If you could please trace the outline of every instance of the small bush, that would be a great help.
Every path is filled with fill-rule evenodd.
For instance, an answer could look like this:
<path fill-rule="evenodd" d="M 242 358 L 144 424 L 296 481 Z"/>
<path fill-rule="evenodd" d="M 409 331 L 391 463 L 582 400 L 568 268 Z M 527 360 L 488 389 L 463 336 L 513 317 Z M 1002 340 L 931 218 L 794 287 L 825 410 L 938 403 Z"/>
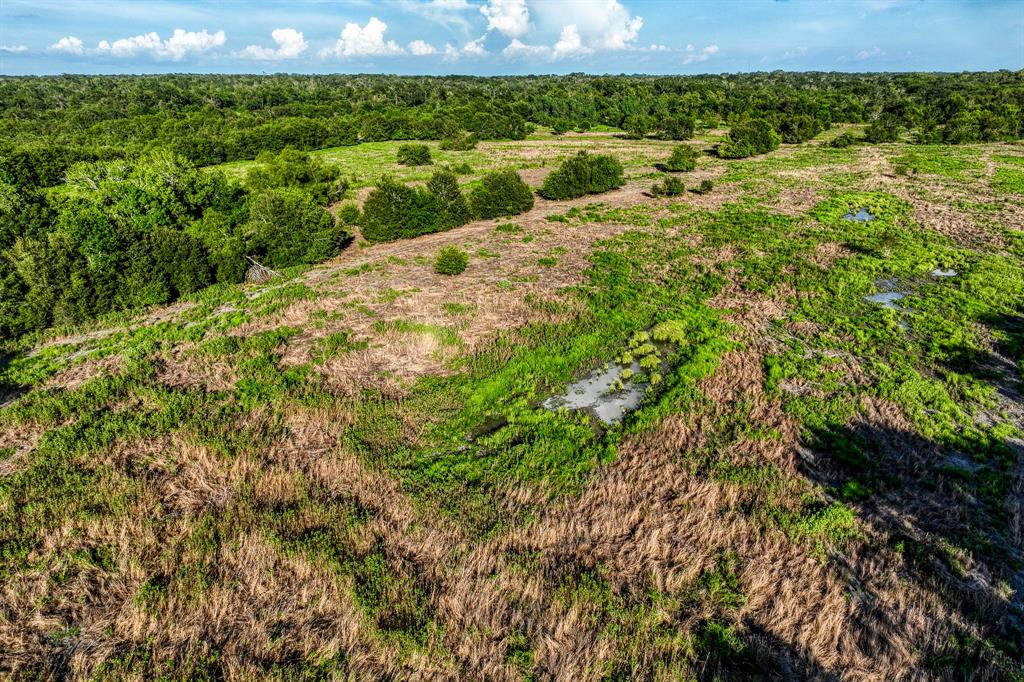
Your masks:
<path fill-rule="evenodd" d="M 701 182 L 697 188 L 693 190 L 695 193 L 703 195 L 711 192 L 713 188 L 713 184 L 711 180 L 706 179 L 701 181 Z"/>
<path fill-rule="evenodd" d="M 469 257 L 467 253 L 461 249 L 455 246 L 449 246 L 440 250 L 435 258 L 434 269 L 436 273 L 446 275 L 452 276 L 460 274 L 467 268 L 469 261 Z"/>
<path fill-rule="evenodd" d="M 449 167 L 450 170 L 457 175 L 469 175 L 474 172 L 472 166 L 465 162 L 461 162 L 463 163 L 454 164 Z"/>
<path fill-rule="evenodd" d="M 667 176 L 661 184 L 655 183 L 652 187 L 651 191 L 653 195 L 657 197 L 666 196 L 677 196 L 682 195 L 685 191 L 685 187 L 682 181 L 677 178 Z"/>
<path fill-rule="evenodd" d="M 851 132 L 847 130 L 829 142 L 829 146 L 833 148 L 846 148 L 858 143 L 858 138 Z"/>
<path fill-rule="evenodd" d="M 479 140 L 478 136 L 474 133 L 465 133 L 460 135 L 456 135 L 446 138 L 440 142 L 439 149 L 449 151 L 466 151 L 474 149 L 477 145 Z"/>
<path fill-rule="evenodd" d="M 699 154 L 697 150 L 688 145 L 677 145 L 673 150 L 669 158 L 664 165 L 665 170 L 671 172 L 680 172 L 691 171 L 696 168 L 696 161 Z"/>
<path fill-rule="evenodd" d="M 471 217 L 469 206 L 465 198 L 462 194 L 455 174 L 447 170 L 437 170 L 427 184 L 427 189 L 433 196 L 437 211 L 435 222 L 437 229 L 443 230 L 466 224 L 470 221 Z"/>
<path fill-rule="evenodd" d="M 569 199 L 591 194 L 604 192 L 624 184 L 624 173 L 622 165 L 614 157 L 606 155 L 592 155 L 582 150 L 575 156 L 564 161 L 558 169 L 546 177 L 540 194 L 549 199 Z"/>
<path fill-rule="evenodd" d="M 398 148 L 397 157 L 397 162 L 402 165 L 411 166 L 417 166 L 428 165 L 432 163 L 431 154 L 429 147 L 423 144 L 403 144 Z"/>
<path fill-rule="evenodd" d="M 535 203 L 531 190 L 513 169 L 489 173 L 482 178 L 480 185 L 473 189 L 470 195 L 470 201 L 473 212 L 477 217 L 486 219 L 519 214 L 531 209 Z"/>
<path fill-rule="evenodd" d="M 338 222 L 343 225 L 354 225 L 359 223 L 363 215 L 356 204 L 345 204 L 338 209 L 337 218 Z"/>
<path fill-rule="evenodd" d="M 659 122 L 657 135 L 659 139 L 666 140 L 681 140 L 690 139 L 693 135 L 695 127 L 695 120 L 691 117 L 673 117 L 665 117 Z"/>
<path fill-rule="evenodd" d="M 370 242 L 380 242 L 403 238 L 413 237 L 437 231 L 437 206 L 434 196 L 428 191 L 410 187 L 385 176 L 378 183 L 364 204 L 361 226 L 363 236 Z"/>
<path fill-rule="evenodd" d="M 736 159 L 761 154 L 777 149 L 781 143 L 781 139 L 770 123 L 762 119 L 754 119 L 733 125 L 729 133 L 729 139 L 718 146 L 718 155 L 723 158 Z"/>

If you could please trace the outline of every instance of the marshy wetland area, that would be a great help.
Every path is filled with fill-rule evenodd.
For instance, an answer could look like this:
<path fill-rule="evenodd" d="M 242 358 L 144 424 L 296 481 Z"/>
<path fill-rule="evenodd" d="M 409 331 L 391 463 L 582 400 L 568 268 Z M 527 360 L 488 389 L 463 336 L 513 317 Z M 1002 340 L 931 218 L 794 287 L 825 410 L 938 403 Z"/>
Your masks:
<path fill-rule="evenodd" d="M 835 124 L 806 141 L 741 159 L 715 155 L 730 127 L 700 127 L 688 140 L 632 139 L 613 127 L 558 133 L 539 125 L 518 140 L 482 140 L 460 152 L 427 140 L 431 164 L 398 163 L 405 141 L 366 142 L 308 152 L 303 162 L 346 178 L 344 190 L 322 202 L 353 241 L 325 257 L 207 286 L 174 298 L 27 332 L 8 344 L 0 375 L 0 671 L 14 679 L 453 679 L 507 680 L 752 679 L 1021 679 L 1024 656 L 1024 147 L 1018 143 L 914 144 L 908 141 L 832 145 L 839 135 L 862 136 L 865 125 Z M 360 216 L 369 214 L 380 175 L 421 194 L 443 167 L 474 210 L 449 228 L 396 239 L 367 238 Z M 621 178 L 608 190 L 563 199 L 549 178 L 565 161 L 608 156 L 622 165 Z M 519 210 L 484 219 L 484 175 L 511 169 L 529 189 Z M 249 184 L 263 159 L 214 164 L 189 172 Z M 679 145 L 693 149 L 691 171 L 661 171 Z M 682 181 L 682 192 L 654 187 L 668 176 Z M 73 178 L 55 192 L 86 192 Z"/>

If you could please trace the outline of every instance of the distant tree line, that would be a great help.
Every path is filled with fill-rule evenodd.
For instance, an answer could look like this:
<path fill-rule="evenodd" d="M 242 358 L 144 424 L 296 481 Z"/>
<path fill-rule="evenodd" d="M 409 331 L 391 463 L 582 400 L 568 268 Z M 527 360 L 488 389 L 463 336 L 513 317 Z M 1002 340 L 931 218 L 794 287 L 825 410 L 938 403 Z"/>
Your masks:
<path fill-rule="evenodd" d="M 426 77 L 360 76 L 199 76 L 195 75 L 0 77 L 0 164 L 5 182 L 23 187 L 57 185 L 73 163 L 136 156 L 155 149 L 168 149 L 198 166 L 256 157 L 259 153 L 293 147 L 304 150 L 386 140 L 444 140 L 456 148 L 474 144 L 477 139 L 522 139 L 534 125 L 551 126 L 556 132 L 610 126 L 636 137 L 689 138 L 695 128 L 765 118 L 786 142 L 804 140 L 823 127 L 838 123 L 874 124 L 878 139 L 907 130 L 916 141 L 958 143 L 1020 138 L 1024 133 L 1024 72 L 999 71 L 990 73 L 914 74 L 765 73 L 700 76 Z"/>
<path fill-rule="evenodd" d="M 109 311 L 168 302 L 216 282 L 239 282 L 253 259 L 273 269 L 314 262 L 333 256 L 351 238 L 346 226 L 358 220 L 369 239 L 384 240 L 446 229 L 475 217 L 511 216 L 532 207 L 533 195 L 513 170 L 483 176 L 464 197 L 452 172 L 441 168 L 423 189 L 383 180 L 360 210 L 344 205 L 335 217 L 324 207 L 344 197 L 348 186 L 335 170 L 305 153 L 318 148 L 388 140 L 441 140 L 445 149 L 471 149 L 479 140 L 522 139 L 536 126 L 550 126 L 555 133 L 608 126 L 635 138 L 687 139 L 699 128 L 726 125 L 731 131 L 717 152 L 736 159 L 807 140 L 834 123 L 866 123 L 863 136 L 840 135 L 834 145 L 907 139 L 924 143 L 959 143 L 1021 138 L 1024 125 L 1024 75 L 1020 72 L 941 74 L 773 73 L 695 77 L 593 76 L 479 78 L 466 77 L 304 76 L 131 76 L 0 77 L 0 341 L 56 324 L 79 322 Z M 613 158 L 585 155 L 571 159 L 546 180 L 542 195 L 560 199 L 604 190 L 622 183 L 622 169 Z M 239 159 L 258 160 L 240 183 L 206 166 Z M 695 161 L 687 150 L 676 151 L 665 170 L 691 170 Z M 413 145 L 402 151 L 404 163 L 430 163 L 429 149 Z"/>

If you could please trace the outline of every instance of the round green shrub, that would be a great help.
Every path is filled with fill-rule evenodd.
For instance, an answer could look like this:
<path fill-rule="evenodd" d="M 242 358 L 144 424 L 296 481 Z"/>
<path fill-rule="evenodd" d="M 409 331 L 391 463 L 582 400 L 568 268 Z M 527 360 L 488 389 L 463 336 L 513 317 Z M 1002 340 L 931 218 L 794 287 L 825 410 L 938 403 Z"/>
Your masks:
<path fill-rule="evenodd" d="M 432 163 L 430 148 L 426 145 L 422 144 L 404 144 L 398 147 L 397 158 L 398 163 L 402 165 L 415 166 L 428 165 Z"/>
<path fill-rule="evenodd" d="M 651 193 L 656 197 L 665 196 L 677 196 L 682 195 L 685 191 L 685 187 L 683 182 L 677 178 L 671 177 L 667 177 L 661 184 L 655 183 L 652 187 Z"/>
<path fill-rule="evenodd" d="M 829 142 L 829 146 L 833 148 L 846 148 L 858 143 L 858 138 L 852 133 L 847 130 Z"/>
<path fill-rule="evenodd" d="M 783 142 L 789 144 L 798 144 L 809 140 L 822 131 L 823 127 L 820 121 L 808 115 L 795 115 L 779 120 L 777 128 Z"/>
<path fill-rule="evenodd" d="M 564 161 L 559 168 L 548 175 L 544 182 L 541 193 L 547 199 L 568 199 L 607 191 L 624 184 L 624 173 L 622 165 L 614 157 L 606 155 L 592 155 L 582 150 L 575 156 Z"/>
<path fill-rule="evenodd" d="M 680 172 L 691 171 L 696 168 L 696 162 L 699 154 L 697 150 L 688 145 L 679 145 L 674 147 L 670 156 L 663 166 L 665 170 L 671 172 Z"/>
<path fill-rule="evenodd" d="M 352 225 L 357 224 L 360 222 L 362 215 L 357 205 L 353 204 L 344 204 L 338 209 L 337 216 L 338 222 L 344 225 Z"/>
<path fill-rule="evenodd" d="M 718 146 L 718 155 L 723 158 L 734 159 L 747 157 L 768 152 L 777 149 L 781 142 L 781 138 L 768 121 L 761 119 L 754 119 L 737 123 L 730 129 L 728 140 Z"/>
<path fill-rule="evenodd" d="M 682 117 L 672 116 L 668 116 L 661 119 L 657 127 L 658 131 L 657 135 L 659 139 L 666 140 L 681 140 L 690 139 L 693 135 L 695 127 L 695 121 L 692 117 L 686 116 Z"/>
<path fill-rule="evenodd" d="M 457 178 L 450 170 L 443 169 L 435 172 L 427 184 L 427 190 L 433 195 L 437 211 L 435 221 L 438 230 L 445 230 L 468 223 L 471 218 L 469 206 L 460 189 Z"/>
<path fill-rule="evenodd" d="M 479 185 L 471 191 L 470 200 L 473 212 L 479 218 L 487 219 L 520 214 L 531 209 L 535 203 L 531 190 L 515 171 L 511 169 L 489 173 L 482 178 Z"/>
<path fill-rule="evenodd" d="M 381 179 L 364 203 L 361 225 L 363 237 L 372 242 L 390 241 L 395 239 L 413 237 L 439 230 L 436 218 L 437 204 L 433 195 L 428 191 L 408 186 L 386 177 Z"/>
<path fill-rule="evenodd" d="M 452 276 L 460 274 L 467 268 L 469 261 L 469 257 L 467 253 L 461 249 L 455 246 L 449 246 L 440 250 L 436 256 L 434 264 L 434 271 L 439 274 Z"/>

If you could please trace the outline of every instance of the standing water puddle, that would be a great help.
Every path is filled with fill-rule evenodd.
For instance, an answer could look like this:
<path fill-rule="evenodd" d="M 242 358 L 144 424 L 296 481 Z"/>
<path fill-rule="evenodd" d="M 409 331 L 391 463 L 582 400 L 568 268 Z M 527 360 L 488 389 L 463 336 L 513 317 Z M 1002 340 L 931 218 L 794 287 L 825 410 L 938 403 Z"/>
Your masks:
<path fill-rule="evenodd" d="M 899 291 L 899 286 L 897 281 L 893 279 L 881 279 L 876 284 L 880 291 L 877 293 L 863 297 L 866 301 L 878 304 L 885 308 L 898 311 L 907 312 L 910 310 L 896 304 L 902 300 L 909 292 Z"/>
<path fill-rule="evenodd" d="M 861 208 L 855 213 L 851 211 L 844 216 L 844 219 L 851 221 L 862 222 L 868 222 L 874 220 L 875 216 L 869 212 L 866 208 Z"/>
<path fill-rule="evenodd" d="M 936 268 L 929 273 L 934 277 L 941 278 L 954 277 L 958 275 L 957 271 L 953 269 L 946 269 Z"/>
<path fill-rule="evenodd" d="M 596 369 L 582 379 L 570 385 L 563 394 L 550 397 L 542 403 L 544 408 L 555 411 L 565 406 L 571 410 L 584 410 L 590 412 L 606 425 L 618 422 L 628 413 L 636 409 L 645 395 L 647 386 L 640 384 L 631 378 L 622 381 L 624 367 L 614 363 L 606 368 Z M 639 363 L 634 361 L 629 368 L 632 376 L 638 375 L 641 370 Z M 617 388 L 621 379 L 622 389 Z"/>
<path fill-rule="evenodd" d="M 656 326 L 653 330 L 636 332 L 629 341 L 628 348 L 612 361 L 592 371 L 581 379 L 569 385 L 563 393 L 550 397 L 541 404 L 546 409 L 554 411 L 565 408 L 575 411 L 585 411 L 606 425 L 614 424 L 639 407 L 647 394 L 649 387 L 658 384 L 669 365 L 666 359 L 674 347 L 665 341 L 671 337 L 673 323 L 667 322 Z"/>

